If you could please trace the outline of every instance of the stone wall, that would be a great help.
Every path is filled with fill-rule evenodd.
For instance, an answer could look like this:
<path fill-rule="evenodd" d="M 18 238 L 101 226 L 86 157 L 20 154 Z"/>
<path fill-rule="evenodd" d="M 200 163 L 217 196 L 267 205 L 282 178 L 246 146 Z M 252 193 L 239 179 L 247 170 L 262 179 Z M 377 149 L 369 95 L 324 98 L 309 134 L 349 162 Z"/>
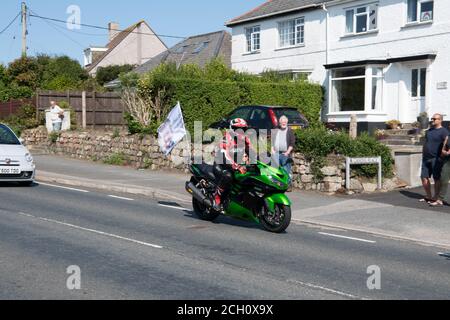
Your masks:
<path fill-rule="evenodd" d="M 125 133 L 118 133 L 94 131 L 71 131 L 62 133 L 52 141 L 45 128 L 23 131 L 22 136 L 26 145 L 32 150 L 39 149 L 48 153 L 67 156 L 78 159 L 97 161 L 113 164 L 120 164 L 132 166 L 136 168 L 152 170 L 175 170 L 187 173 L 188 171 L 186 164 L 191 155 L 188 145 L 182 142 L 177 146 L 169 157 L 165 157 L 159 150 L 157 139 L 151 136 L 129 135 Z M 319 191 L 327 193 L 346 192 L 372 192 L 376 190 L 377 186 L 376 180 L 369 180 L 352 175 L 351 190 L 345 190 L 345 159 L 341 157 L 329 157 L 327 167 L 322 168 L 323 180 L 316 182 L 311 171 L 311 165 L 302 154 L 296 153 L 294 157 L 293 174 L 293 186 L 298 189 Z M 399 187 L 401 183 L 398 178 L 385 179 L 383 184 L 384 190 L 391 190 Z M 214 149 L 214 145 L 204 146 L 204 153 L 210 155 Z"/>

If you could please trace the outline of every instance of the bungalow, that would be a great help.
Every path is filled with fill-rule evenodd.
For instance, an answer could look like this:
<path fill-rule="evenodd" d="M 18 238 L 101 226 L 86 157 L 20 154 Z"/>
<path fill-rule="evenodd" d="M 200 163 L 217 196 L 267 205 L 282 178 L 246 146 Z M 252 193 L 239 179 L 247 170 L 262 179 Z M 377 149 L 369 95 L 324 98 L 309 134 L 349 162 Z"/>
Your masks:
<path fill-rule="evenodd" d="M 108 27 L 109 31 L 109 42 L 106 47 L 98 46 L 91 46 L 84 51 L 84 57 L 85 67 L 90 75 L 94 76 L 99 68 L 114 65 L 122 65 L 127 64 L 139 66 L 156 56 L 167 49 L 167 47 L 162 40 L 158 37 L 147 23 L 142 20 L 122 31 L 120 31 L 118 23 L 110 23 Z"/>
<path fill-rule="evenodd" d="M 413 123 L 421 113 L 442 113 L 448 122 L 450 114 L 450 93 L 449 89 L 450 73 L 450 22 L 446 16 L 450 11 L 450 1 L 437 0 L 272 0 L 226 23 L 232 30 L 232 67 L 237 70 L 258 74 L 270 69 L 298 76 L 307 77 L 310 81 L 322 84 L 326 90 L 326 99 L 322 114 L 323 121 L 341 126 L 347 126 L 353 113 L 357 116 L 361 130 L 371 131 L 378 127 L 385 127 L 385 122 L 395 119 L 405 123 Z"/>

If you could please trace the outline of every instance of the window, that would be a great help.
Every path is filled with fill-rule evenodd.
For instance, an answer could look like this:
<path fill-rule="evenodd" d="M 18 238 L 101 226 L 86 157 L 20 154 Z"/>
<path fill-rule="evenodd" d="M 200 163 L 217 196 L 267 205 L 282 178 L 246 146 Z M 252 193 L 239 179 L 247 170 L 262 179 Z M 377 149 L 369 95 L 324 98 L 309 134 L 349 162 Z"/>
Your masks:
<path fill-rule="evenodd" d="M 204 49 L 208 47 L 209 43 L 210 42 L 205 41 L 200 44 L 194 49 L 193 54 L 197 54 L 204 50 Z"/>
<path fill-rule="evenodd" d="M 350 112 L 372 110 L 372 111 L 381 110 L 382 106 L 384 73 L 382 67 L 368 66 L 349 68 L 335 70 L 332 72 L 331 97 L 331 103 L 330 110 L 334 112 Z M 370 106 L 366 106 L 366 102 L 370 101 Z"/>
<path fill-rule="evenodd" d="M 346 33 L 349 34 L 365 33 L 371 30 L 376 30 L 378 23 L 378 6 L 376 3 L 375 5 L 365 6 L 346 10 Z"/>
<path fill-rule="evenodd" d="M 412 71 L 411 86 L 411 94 L 413 98 L 417 98 L 421 97 L 422 98 L 426 96 L 426 75 L 427 71 L 426 67 L 421 69 L 413 69 Z"/>
<path fill-rule="evenodd" d="M 434 2 L 433 0 L 408 0 L 407 3 L 408 23 L 419 22 L 427 22 L 433 20 Z"/>
<path fill-rule="evenodd" d="M 295 19 L 281 22 L 278 24 L 279 36 L 279 47 L 281 48 L 299 45 L 304 44 L 304 33 L 305 27 L 304 22 L 304 18 L 299 18 Z"/>
<path fill-rule="evenodd" d="M 249 53 L 256 52 L 260 50 L 260 26 L 254 26 L 256 27 L 246 28 L 246 41 L 247 45 L 246 46 L 246 51 Z"/>

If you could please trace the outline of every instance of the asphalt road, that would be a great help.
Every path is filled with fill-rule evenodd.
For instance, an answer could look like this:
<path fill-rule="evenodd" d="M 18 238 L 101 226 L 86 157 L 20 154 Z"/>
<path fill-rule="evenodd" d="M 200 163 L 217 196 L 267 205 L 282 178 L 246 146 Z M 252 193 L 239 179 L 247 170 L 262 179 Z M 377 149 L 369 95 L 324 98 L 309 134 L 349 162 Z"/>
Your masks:
<path fill-rule="evenodd" d="M 97 192 L 92 190 L 75 190 L 40 184 L 30 188 L 7 185 L 0 185 L 0 299 L 174 299 L 178 300 L 217 299 L 273 300 L 326 299 L 450 299 L 450 261 L 437 255 L 442 249 L 349 231 L 293 224 L 285 234 L 278 235 L 265 232 L 255 225 L 222 217 L 215 223 L 202 222 L 193 216 L 189 206 L 181 207 L 173 203 L 157 203 L 143 198 Z M 67 284 L 74 274 L 66 272 L 69 266 L 77 266 L 81 272 L 79 289 L 69 290 Z M 370 290 L 367 285 L 369 277 L 368 269 L 380 272 L 379 288 Z M 369 281 L 378 287 L 376 281 Z"/>

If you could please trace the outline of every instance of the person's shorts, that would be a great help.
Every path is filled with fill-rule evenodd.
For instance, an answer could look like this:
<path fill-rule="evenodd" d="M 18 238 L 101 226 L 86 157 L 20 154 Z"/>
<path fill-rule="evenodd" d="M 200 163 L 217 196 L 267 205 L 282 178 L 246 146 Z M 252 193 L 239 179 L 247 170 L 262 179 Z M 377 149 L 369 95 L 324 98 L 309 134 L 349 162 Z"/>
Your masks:
<path fill-rule="evenodd" d="M 440 159 L 434 159 L 426 160 L 428 159 L 423 159 L 422 165 L 422 169 L 421 178 L 424 179 L 428 179 L 432 177 L 433 177 L 434 180 L 440 180 L 441 176 L 442 170 L 444 163 L 445 162 Z"/>

